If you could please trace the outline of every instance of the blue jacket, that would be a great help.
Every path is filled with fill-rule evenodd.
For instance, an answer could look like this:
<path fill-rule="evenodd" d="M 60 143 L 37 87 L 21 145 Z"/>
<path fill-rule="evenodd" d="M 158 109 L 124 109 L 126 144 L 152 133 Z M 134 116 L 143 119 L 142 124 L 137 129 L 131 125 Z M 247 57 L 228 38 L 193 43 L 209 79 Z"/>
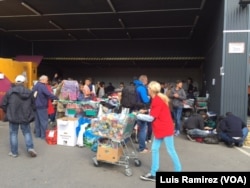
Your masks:
<path fill-rule="evenodd" d="M 149 104 L 150 102 L 150 97 L 148 95 L 147 87 L 139 80 L 134 80 L 134 83 L 137 89 L 137 91 L 139 95 L 140 101 L 144 104 Z"/>
<path fill-rule="evenodd" d="M 48 90 L 46 85 L 44 84 L 45 83 L 37 82 L 35 86 L 32 89 L 33 93 L 37 92 L 37 95 L 35 101 L 35 105 L 37 109 L 44 109 L 48 108 L 48 101 L 49 99 L 54 100 L 58 100 L 58 98 Z"/>

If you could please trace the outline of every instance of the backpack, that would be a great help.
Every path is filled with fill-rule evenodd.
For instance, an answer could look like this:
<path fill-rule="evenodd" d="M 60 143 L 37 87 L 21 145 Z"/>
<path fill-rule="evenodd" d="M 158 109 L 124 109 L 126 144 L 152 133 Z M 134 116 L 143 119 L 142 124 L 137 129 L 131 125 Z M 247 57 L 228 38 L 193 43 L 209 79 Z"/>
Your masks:
<path fill-rule="evenodd" d="M 219 139 L 217 135 L 215 134 L 212 134 L 208 135 L 208 136 L 204 138 L 204 142 L 207 144 L 219 144 Z"/>
<path fill-rule="evenodd" d="M 131 108 L 135 108 L 139 102 L 140 101 L 138 92 L 137 91 L 137 87 L 133 85 L 127 85 L 129 86 L 125 86 L 122 90 L 121 105 L 122 107 Z"/>

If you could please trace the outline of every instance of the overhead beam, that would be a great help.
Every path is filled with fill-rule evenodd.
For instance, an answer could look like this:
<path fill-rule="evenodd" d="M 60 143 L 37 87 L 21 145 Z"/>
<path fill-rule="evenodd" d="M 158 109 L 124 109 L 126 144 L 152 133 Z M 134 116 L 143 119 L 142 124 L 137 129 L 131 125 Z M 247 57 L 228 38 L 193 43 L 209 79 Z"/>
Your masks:
<path fill-rule="evenodd" d="M 115 14 L 116 12 L 116 10 L 112 2 L 110 1 L 112 0 L 107 0 L 107 2 L 109 5 L 111 9 Z"/>
<path fill-rule="evenodd" d="M 35 9 L 26 3 L 25 2 L 21 2 L 22 7 L 23 6 L 35 14 L 39 16 L 41 16 L 41 13 L 39 12 Z"/>
<path fill-rule="evenodd" d="M 125 25 L 122 19 L 119 18 L 118 20 L 120 24 L 122 27 L 123 28 L 125 28 Z"/>
<path fill-rule="evenodd" d="M 63 28 L 55 23 L 51 20 L 49 20 L 49 23 L 55 27 L 60 30 L 63 30 Z"/>

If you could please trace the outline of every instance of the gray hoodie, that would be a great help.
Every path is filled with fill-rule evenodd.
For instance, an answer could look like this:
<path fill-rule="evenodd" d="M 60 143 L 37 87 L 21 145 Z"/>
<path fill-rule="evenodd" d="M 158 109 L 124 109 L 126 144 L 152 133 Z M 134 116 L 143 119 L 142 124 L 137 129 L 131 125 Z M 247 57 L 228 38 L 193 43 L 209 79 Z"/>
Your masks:
<path fill-rule="evenodd" d="M 176 108 L 183 108 L 184 106 L 184 100 L 186 100 L 186 94 L 183 88 L 181 88 L 178 90 L 177 91 L 175 87 L 171 89 L 170 96 L 172 103 L 173 107 Z M 176 93 L 180 96 L 178 98 L 174 97 L 175 92 Z"/>

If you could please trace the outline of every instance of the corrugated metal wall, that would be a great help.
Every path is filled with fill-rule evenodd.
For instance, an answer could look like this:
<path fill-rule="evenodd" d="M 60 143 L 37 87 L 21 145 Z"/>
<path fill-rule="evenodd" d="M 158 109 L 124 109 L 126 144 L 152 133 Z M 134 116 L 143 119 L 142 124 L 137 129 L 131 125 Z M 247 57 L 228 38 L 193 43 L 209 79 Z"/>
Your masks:
<path fill-rule="evenodd" d="M 239 116 L 246 121 L 247 115 L 247 81 L 248 73 L 247 69 L 248 63 L 248 34 L 247 30 L 249 29 L 249 7 L 243 8 L 239 5 L 239 1 L 233 0 L 225 0 L 225 9 L 224 32 L 223 31 L 224 39 L 224 46 L 223 48 L 224 58 L 222 66 L 224 67 L 224 76 L 222 76 L 221 105 L 221 113 L 225 114 L 225 112 L 230 111 Z M 245 47 L 244 53 L 229 53 L 229 43 L 244 43 Z"/>

